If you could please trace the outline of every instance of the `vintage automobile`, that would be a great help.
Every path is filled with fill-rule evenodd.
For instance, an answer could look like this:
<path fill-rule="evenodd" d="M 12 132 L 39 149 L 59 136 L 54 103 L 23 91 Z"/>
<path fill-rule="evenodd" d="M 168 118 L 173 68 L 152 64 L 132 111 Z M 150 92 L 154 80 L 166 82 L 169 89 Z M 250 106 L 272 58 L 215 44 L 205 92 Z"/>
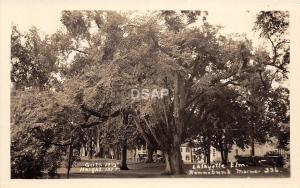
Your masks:
<path fill-rule="evenodd" d="M 267 155 L 269 154 L 262 156 L 235 156 L 236 159 L 239 164 L 244 164 L 248 166 L 270 166 L 283 167 L 284 165 L 284 159 L 282 156 L 278 155 Z"/>

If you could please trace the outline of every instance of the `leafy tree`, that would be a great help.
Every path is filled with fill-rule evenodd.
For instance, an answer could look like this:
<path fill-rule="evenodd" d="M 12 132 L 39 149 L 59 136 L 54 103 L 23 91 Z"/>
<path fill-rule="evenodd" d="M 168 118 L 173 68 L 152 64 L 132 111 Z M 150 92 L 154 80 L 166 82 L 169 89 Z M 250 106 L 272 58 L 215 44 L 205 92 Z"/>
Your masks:
<path fill-rule="evenodd" d="M 13 96 L 12 94 L 11 117 L 11 123 L 12 133 L 16 132 L 12 137 L 12 161 L 19 161 L 23 158 L 17 153 L 25 153 L 25 156 L 32 150 L 38 154 L 41 153 L 38 158 L 31 158 L 33 166 L 35 160 L 40 162 L 37 171 L 41 172 L 41 170 L 54 173 L 61 163 L 63 159 L 66 161 L 65 163 L 68 170 L 67 176 L 69 177 L 70 170 L 74 162 L 79 159 L 80 150 L 86 134 L 87 128 L 92 127 L 99 124 L 99 120 L 87 121 L 84 113 L 79 110 L 81 106 L 77 104 L 80 97 L 78 93 L 73 93 L 73 98 L 69 99 L 66 90 L 63 92 L 58 92 L 46 90 L 44 91 L 40 91 L 36 89 L 23 90 L 17 90 Z M 47 166 L 43 167 L 41 165 L 46 163 L 51 154 L 57 156 L 49 165 L 54 162 L 58 164 L 52 164 L 53 168 L 49 171 Z M 17 169 L 22 168 L 21 163 L 17 163 L 13 168 Z M 22 177 L 22 174 L 16 174 L 16 177 Z M 60 156 L 66 156 L 65 159 Z M 21 137 L 24 141 L 20 141 Z"/>
<path fill-rule="evenodd" d="M 250 51 L 247 45 L 224 36 L 217 36 L 218 28 L 210 25 L 205 22 L 199 26 L 188 27 L 195 23 L 185 22 L 187 14 L 180 12 L 157 11 L 148 16 L 130 20 L 124 15 L 124 19 L 120 19 L 123 15 L 110 12 L 84 12 L 92 19 L 80 18 L 78 22 L 82 19 L 86 19 L 82 29 L 76 29 L 84 32 L 79 32 L 77 38 L 83 38 L 88 41 L 88 36 L 100 33 L 108 38 L 97 47 L 101 53 L 105 52 L 107 55 L 100 56 L 77 76 L 73 77 L 78 82 L 79 90 L 83 93 L 82 101 L 85 107 L 85 112 L 100 118 L 103 110 L 115 115 L 123 111 L 136 114 L 137 122 L 142 121 L 157 145 L 165 152 L 166 160 L 166 173 L 183 173 L 181 155 L 179 149 L 180 145 L 187 136 L 186 132 L 189 126 L 189 119 L 194 113 L 197 106 L 203 102 L 202 94 L 220 87 L 224 87 L 234 84 L 234 81 L 242 81 L 246 78 L 243 74 L 250 58 Z M 147 101 L 132 101 L 129 91 L 134 88 L 169 88 L 170 96 L 162 99 Z M 84 34 L 87 23 L 96 23 L 97 29 L 95 33 Z M 76 52 L 85 54 L 97 46 L 87 45 Z M 103 27 L 97 25 L 95 16 L 100 14 L 103 19 Z M 74 12 L 65 15 L 75 18 L 81 14 Z M 86 54 L 90 58 L 94 58 L 94 54 Z M 106 28 L 110 28 L 111 33 L 107 32 Z M 198 13 L 193 17 L 197 20 Z M 163 29 L 166 25 L 168 30 Z M 171 27 L 176 25 L 181 27 Z"/>
<path fill-rule="evenodd" d="M 17 91 L 15 95 L 12 96 L 11 115 L 12 145 L 11 144 L 12 177 L 18 177 L 33 178 L 38 175 L 42 175 L 42 171 L 45 171 L 52 175 L 56 174 L 56 169 L 60 166 L 63 159 L 61 154 L 66 152 L 67 146 L 76 148 L 80 142 L 82 131 L 74 122 L 79 122 L 75 120 L 78 118 L 72 110 L 69 105 L 62 105 L 61 101 L 55 97 L 53 93 L 46 91 L 31 90 L 33 89 L 25 91 Z M 69 115 L 73 113 L 73 117 Z M 70 169 L 71 162 L 68 167 Z M 35 171 L 32 174 L 31 170 Z"/>
<path fill-rule="evenodd" d="M 289 12 L 285 11 L 261 11 L 257 16 L 254 28 L 254 30 L 260 32 L 260 37 L 267 39 L 271 46 L 272 51 L 272 55 L 269 61 L 263 62 L 267 65 L 274 67 L 275 71 L 274 75 L 278 82 L 280 80 L 288 79 L 288 67 L 290 60 L 290 56 L 289 37 L 288 39 L 289 31 Z"/>
<path fill-rule="evenodd" d="M 33 27 L 25 34 L 18 31 L 16 26 L 12 26 L 11 45 L 11 62 L 12 66 L 11 75 L 11 81 L 15 84 L 15 88 L 18 89 L 34 87 L 37 87 L 41 89 L 51 85 L 57 84 L 57 79 L 54 75 L 56 68 L 57 53 L 52 47 L 50 38 L 47 35 L 43 38 L 40 36 L 37 28 Z"/>
<path fill-rule="evenodd" d="M 202 154 L 205 156 L 207 164 L 210 164 L 210 150 L 212 146 L 221 152 L 222 162 L 225 166 L 228 162 L 228 154 L 230 151 L 233 144 L 235 144 L 240 147 L 243 148 L 247 147 L 248 141 L 247 136 L 247 126 L 246 128 L 247 119 L 245 119 L 245 114 L 246 108 L 238 101 L 239 93 L 232 88 L 226 87 L 224 88 L 220 88 L 209 93 L 203 96 L 206 100 L 205 102 L 198 106 L 195 116 L 192 121 L 193 126 L 191 128 L 188 135 L 191 135 L 190 142 L 197 148 L 201 147 L 198 151 L 198 154 Z"/>

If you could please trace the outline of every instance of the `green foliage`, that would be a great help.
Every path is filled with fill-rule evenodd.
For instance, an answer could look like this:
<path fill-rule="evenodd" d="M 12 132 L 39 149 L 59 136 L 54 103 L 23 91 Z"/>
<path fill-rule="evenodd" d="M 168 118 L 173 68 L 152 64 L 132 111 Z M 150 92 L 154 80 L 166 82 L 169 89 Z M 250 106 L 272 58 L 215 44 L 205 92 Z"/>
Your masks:
<path fill-rule="evenodd" d="M 272 51 L 272 56 L 270 62 L 265 62 L 266 64 L 274 67 L 276 71 L 275 70 L 274 76 L 278 82 L 288 78 L 288 67 L 290 59 L 289 34 L 289 12 L 285 11 L 261 11 L 257 16 L 254 28 L 253 29 L 260 32 L 260 36 L 268 40 L 270 43 Z"/>
<path fill-rule="evenodd" d="M 257 15 L 257 19 L 255 23 L 255 29 L 257 30 L 261 30 L 261 36 L 268 37 L 275 36 L 273 35 L 280 36 L 284 35 L 288 31 L 289 25 L 289 12 L 285 11 L 262 11 Z"/>
<path fill-rule="evenodd" d="M 88 34 L 88 29 L 90 25 L 90 24 L 84 17 L 81 11 L 63 11 L 62 13 L 61 22 L 65 25 L 67 29 L 73 37 L 82 37 L 80 36 L 86 37 Z"/>
<path fill-rule="evenodd" d="M 12 178 L 35 178 L 38 176 L 42 175 L 42 172 L 46 172 L 50 175 L 54 175 L 64 159 L 62 154 L 66 153 L 67 146 L 71 144 L 79 151 L 79 148 L 82 141 L 83 130 L 79 126 L 83 118 L 80 113 L 76 112 L 75 108 L 70 106 L 63 97 L 56 93 L 45 91 L 43 92 L 31 89 L 24 91 L 19 90 L 12 96 L 11 109 L 11 129 L 12 127 L 11 148 L 12 174 Z"/>
<path fill-rule="evenodd" d="M 56 64 L 57 55 L 56 51 L 52 49 L 51 42 L 47 35 L 43 40 L 39 34 L 37 28 L 34 27 L 30 29 L 28 33 L 23 34 L 18 31 L 16 26 L 12 26 L 11 47 L 11 64 L 12 62 L 11 78 L 12 82 L 14 82 L 17 89 L 24 88 L 35 87 L 44 88 L 50 85 L 56 84 L 57 81 L 53 74 L 56 70 Z"/>
<path fill-rule="evenodd" d="M 11 140 L 11 163 L 12 167 L 11 176 L 13 178 L 35 178 L 39 176 L 42 176 L 42 172 L 46 172 L 50 175 L 54 175 L 62 160 L 62 154 L 65 150 L 56 146 L 51 145 L 47 142 L 42 141 L 39 134 L 36 130 L 45 125 L 26 125 L 22 125 L 22 127 L 14 128 L 12 133 Z M 44 135 L 43 139 L 51 137 L 51 134 L 47 134 L 53 130 L 48 128 L 48 129 L 43 131 Z"/>

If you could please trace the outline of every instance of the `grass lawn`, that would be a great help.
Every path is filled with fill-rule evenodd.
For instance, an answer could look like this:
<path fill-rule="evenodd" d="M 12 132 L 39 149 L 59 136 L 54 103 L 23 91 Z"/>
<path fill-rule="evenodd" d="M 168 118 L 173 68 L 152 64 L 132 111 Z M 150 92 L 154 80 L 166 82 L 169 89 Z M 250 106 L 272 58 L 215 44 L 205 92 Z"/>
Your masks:
<path fill-rule="evenodd" d="M 84 171 L 86 172 L 81 171 L 81 167 L 84 167 L 87 162 L 90 164 L 103 164 L 108 162 L 115 163 L 119 161 L 113 160 L 108 160 L 94 159 L 78 162 L 71 170 L 70 174 L 70 178 L 246 178 L 250 177 L 257 178 L 273 177 L 286 178 L 290 176 L 289 169 L 277 168 L 278 172 L 264 173 L 266 171 L 266 167 L 243 167 L 237 168 L 238 170 L 234 168 L 230 168 L 231 174 L 204 174 L 200 172 L 208 172 L 208 169 L 197 169 L 195 170 L 201 173 L 197 174 L 191 175 L 189 173 L 193 166 L 192 164 L 185 164 L 184 167 L 186 174 L 180 175 L 161 175 L 164 170 L 164 163 L 146 163 L 142 162 L 138 163 L 134 162 L 128 162 L 128 166 L 129 170 L 114 171 L 104 172 L 105 171 L 99 172 Z M 53 178 L 66 178 L 66 174 L 67 172 L 66 168 L 58 168 L 58 176 Z M 225 169 L 214 169 L 214 171 L 227 170 Z M 253 173 L 253 172 L 261 171 L 258 173 Z M 46 176 L 43 178 L 47 178 Z"/>

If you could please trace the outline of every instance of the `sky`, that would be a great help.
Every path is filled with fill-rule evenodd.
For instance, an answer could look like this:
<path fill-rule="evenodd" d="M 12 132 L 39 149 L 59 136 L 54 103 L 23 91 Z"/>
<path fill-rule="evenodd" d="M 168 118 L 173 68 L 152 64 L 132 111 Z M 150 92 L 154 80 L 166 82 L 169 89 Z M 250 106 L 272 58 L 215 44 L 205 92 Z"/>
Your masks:
<path fill-rule="evenodd" d="M 230 10 L 226 11 L 222 11 L 218 10 L 219 11 L 210 11 L 207 20 L 210 24 L 216 24 L 224 26 L 224 27 L 221 31 L 222 34 L 238 33 L 246 33 L 247 37 L 253 40 L 253 44 L 257 47 L 264 44 L 264 40 L 259 38 L 257 33 L 253 32 L 252 29 L 254 24 L 256 12 L 242 11 L 234 11 Z M 52 9 L 15 9 L 12 15 L 12 23 L 18 25 L 18 27 L 21 31 L 25 31 L 29 29 L 33 25 L 37 27 L 40 31 L 46 34 L 51 34 L 53 33 L 62 26 L 60 22 L 61 11 Z"/>

